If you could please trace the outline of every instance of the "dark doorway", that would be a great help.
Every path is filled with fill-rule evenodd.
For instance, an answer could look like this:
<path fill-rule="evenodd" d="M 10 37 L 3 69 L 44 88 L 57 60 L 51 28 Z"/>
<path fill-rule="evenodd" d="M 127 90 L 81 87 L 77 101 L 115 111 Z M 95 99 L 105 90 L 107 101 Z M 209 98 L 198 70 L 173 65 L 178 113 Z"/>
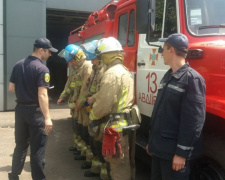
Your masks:
<path fill-rule="evenodd" d="M 50 39 L 54 47 L 56 47 L 59 51 L 60 52 L 68 43 L 68 38 L 70 34 L 71 31 L 79 27 L 84 24 L 91 12 L 64 11 L 52 9 L 47 9 L 46 15 L 47 17 L 46 24 L 47 22 L 47 38 Z M 47 64 L 48 69 L 49 67 L 50 73 L 50 85 L 55 87 L 54 88 L 49 90 L 49 95 L 52 101 L 57 101 L 57 100 L 64 88 L 65 84 L 67 80 L 67 63 L 65 59 L 59 57 L 57 52 L 57 54 L 54 54 L 48 59 Z"/>

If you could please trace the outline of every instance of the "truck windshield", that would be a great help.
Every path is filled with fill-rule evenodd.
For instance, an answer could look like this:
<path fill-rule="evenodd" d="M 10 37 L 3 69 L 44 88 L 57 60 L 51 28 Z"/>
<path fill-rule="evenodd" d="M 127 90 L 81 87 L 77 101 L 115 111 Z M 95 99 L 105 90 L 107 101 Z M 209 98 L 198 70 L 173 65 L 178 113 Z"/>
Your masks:
<path fill-rule="evenodd" d="M 200 36 L 209 35 L 225 35 L 225 9 L 224 11 L 225 4 L 225 0 L 185 0 L 186 17 L 187 27 L 190 33 L 194 35 Z"/>

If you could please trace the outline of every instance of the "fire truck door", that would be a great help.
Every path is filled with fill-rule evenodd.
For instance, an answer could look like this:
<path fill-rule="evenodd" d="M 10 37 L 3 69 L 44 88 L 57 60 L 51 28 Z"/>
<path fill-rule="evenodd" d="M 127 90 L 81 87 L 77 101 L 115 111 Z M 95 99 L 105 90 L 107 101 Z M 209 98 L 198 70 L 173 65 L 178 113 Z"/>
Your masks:
<path fill-rule="evenodd" d="M 117 11 L 115 18 L 116 23 L 115 24 L 115 31 L 114 29 L 115 34 L 114 34 L 120 42 L 122 44 L 124 52 L 124 64 L 131 72 L 135 72 L 136 67 L 135 66 L 136 57 L 138 36 L 136 31 L 135 18 L 136 11 L 135 6 L 135 4 L 131 4 Z"/>
<path fill-rule="evenodd" d="M 137 75 L 136 92 L 136 96 L 137 104 L 142 114 L 151 117 L 152 112 L 153 108 L 156 98 L 160 81 L 165 73 L 169 68 L 169 66 L 165 65 L 162 54 L 158 52 L 159 48 L 155 46 L 162 46 L 164 45 L 157 40 L 162 37 L 167 37 L 171 34 L 177 32 L 177 15 L 176 17 L 177 11 L 176 6 L 177 0 L 158 0 L 155 5 L 156 11 L 155 18 L 155 29 L 150 34 L 150 42 L 148 45 L 146 42 L 146 34 L 140 34 L 139 37 L 137 57 Z"/>

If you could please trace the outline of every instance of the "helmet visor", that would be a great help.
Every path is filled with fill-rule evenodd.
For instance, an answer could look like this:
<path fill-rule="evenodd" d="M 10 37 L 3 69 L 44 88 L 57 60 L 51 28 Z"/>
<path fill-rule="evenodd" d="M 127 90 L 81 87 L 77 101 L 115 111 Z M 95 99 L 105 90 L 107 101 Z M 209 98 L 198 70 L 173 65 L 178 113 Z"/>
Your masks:
<path fill-rule="evenodd" d="M 81 47 L 85 53 L 86 55 L 86 60 L 91 60 L 96 58 L 95 50 L 96 48 L 93 43 L 89 42 L 87 43 L 85 43 L 81 45 Z"/>
<path fill-rule="evenodd" d="M 58 55 L 59 56 L 66 59 L 67 63 L 68 62 L 73 59 L 74 55 L 73 56 L 70 52 L 69 54 L 69 51 L 68 51 L 64 49 L 62 50 L 61 51 Z"/>

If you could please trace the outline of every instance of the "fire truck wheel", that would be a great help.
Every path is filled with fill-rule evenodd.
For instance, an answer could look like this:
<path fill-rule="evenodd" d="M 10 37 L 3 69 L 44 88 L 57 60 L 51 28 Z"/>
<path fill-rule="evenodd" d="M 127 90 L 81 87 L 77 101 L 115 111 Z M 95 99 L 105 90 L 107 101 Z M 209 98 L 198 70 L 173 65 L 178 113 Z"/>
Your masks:
<path fill-rule="evenodd" d="M 216 162 L 209 158 L 205 157 L 202 158 L 191 162 L 191 171 L 190 180 L 225 180 L 225 173 L 221 166 L 219 166 Z"/>

